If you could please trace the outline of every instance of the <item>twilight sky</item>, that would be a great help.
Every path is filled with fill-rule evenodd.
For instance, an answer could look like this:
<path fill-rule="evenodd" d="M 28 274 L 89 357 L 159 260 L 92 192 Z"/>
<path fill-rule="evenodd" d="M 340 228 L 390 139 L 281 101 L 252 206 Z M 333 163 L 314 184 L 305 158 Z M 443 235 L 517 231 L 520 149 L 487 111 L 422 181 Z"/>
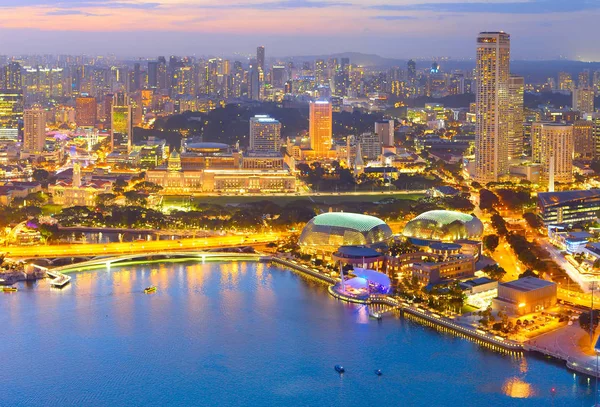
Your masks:
<path fill-rule="evenodd" d="M 253 53 L 257 45 L 266 45 L 268 56 L 310 55 L 349 51 L 371 53 L 398 58 L 443 56 L 474 57 L 474 38 L 479 31 L 505 30 L 512 35 L 513 59 L 556 58 L 560 55 L 573 59 L 600 61 L 599 29 L 600 13 L 600 0 L 275 0 L 0 0 L 0 54 L 39 53 L 80 53 L 95 54 L 114 53 L 120 56 L 193 55 L 214 55 L 229 56 L 236 52 Z"/>

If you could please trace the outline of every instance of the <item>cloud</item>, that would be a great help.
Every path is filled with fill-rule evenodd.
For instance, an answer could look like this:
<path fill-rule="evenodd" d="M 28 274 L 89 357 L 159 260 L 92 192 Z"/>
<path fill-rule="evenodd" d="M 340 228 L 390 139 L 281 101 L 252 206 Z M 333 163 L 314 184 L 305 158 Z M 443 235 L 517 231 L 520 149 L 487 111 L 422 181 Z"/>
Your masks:
<path fill-rule="evenodd" d="M 210 4 L 192 5 L 196 8 L 213 9 L 236 9 L 271 10 L 307 9 L 312 8 L 324 9 L 334 7 L 341 7 L 352 6 L 353 4 L 345 2 L 333 1 L 292 0 L 280 0 L 271 2 L 255 3 L 221 4 Z"/>
<path fill-rule="evenodd" d="M 79 10 L 71 10 L 64 9 L 60 10 L 57 10 L 46 12 L 45 15 L 52 16 L 67 16 L 71 15 L 90 16 L 106 16 L 106 14 L 100 14 L 90 13 Z"/>
<path fill-rule="evenodd" d="M 416 17 L 411 16 L 395 15 L 377 15 L 370 18 L 381 20 L 395 21 L 399 20 L 416 20 Z"/>
<path fill-rule="evenodd" d="M 83 1 L 79 0 L 63 0 L 59 1 L 45 0 L 0 0 L 0 8 L 17 7 L 28 7 L 32 6 L 49 7 L 56 9 L 73 10 L 78 10 L 84 8 L 92 8 L 125 9 L 153 9 L 161 6 L 161 3 L 155 2 L 122 1 L 102 0 L 87 0 Z"/>
<path fill-rule="evenodd" d="M 366 8 L 383 11 L 424 11 L 458 13 L 480 13 L 503 14 L 533 14 L 566 13 L 600 9 L 600 1 L 596 0 L 529 0 L 520 2 L 513 1 L 507 2 L 472 2 L 428 3 L 400 5 L 383 4 L 366 7 Z"/>

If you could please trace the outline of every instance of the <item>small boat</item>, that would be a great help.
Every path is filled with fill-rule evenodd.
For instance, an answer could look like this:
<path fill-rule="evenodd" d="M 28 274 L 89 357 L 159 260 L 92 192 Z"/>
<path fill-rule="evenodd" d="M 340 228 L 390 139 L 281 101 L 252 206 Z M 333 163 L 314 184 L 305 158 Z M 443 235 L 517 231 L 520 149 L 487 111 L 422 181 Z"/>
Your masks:
<path fill-rule="evenodd" d="M 340 365 L 335 365 L 334 369 L 335 369 L 337 373 L 338 371 L 338 373 L 343 374 L 345 371 L 344 367 Z"/>
<path fill-rule="evenodd" d="M 17 292 L 19 288 L 11 286 L 6 286 L 2 288 L 3 293 L 4 292 Z"/>
<path fill-rule="evenodd" d="M 149 293 L 153 293 L 157 291 L 157 287 L 155 286 L 152 286 L 148 287 L 144 289 L 144 293 L 149 294 Z"/>
<path fill-rule="evenodd" d="M 382 371 L 380 369 L 376 369 L 375 372 L 376 375 L 378 376 L 382 376 Z"/>

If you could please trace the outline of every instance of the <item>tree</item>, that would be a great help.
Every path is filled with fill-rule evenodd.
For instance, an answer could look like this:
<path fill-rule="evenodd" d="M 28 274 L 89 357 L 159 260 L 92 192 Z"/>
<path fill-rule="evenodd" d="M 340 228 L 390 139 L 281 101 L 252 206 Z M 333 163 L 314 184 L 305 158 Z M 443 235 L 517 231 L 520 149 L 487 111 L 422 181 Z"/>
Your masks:
<path fill-rule="evenodd" d="M 39 207 L 45 205 L 48 201 L 48 197 L 41 192 L 32 192 L 34 193 L 30 193 L 26 196 L 25 201 L 28 205 L 35 206 Z"/>
<path fill-rule="evenodd" d="M 519 274 L 518 278 L 532 277 L 539 278 L 538 274 L 534 271 L 532 269 L 528 269 L 523 272 L 524 273 Z"/>
<path fill-rule="evenodd" d="M 47 183 L 50 176 L 49 172 L 43 169 L 36 169 L 33 171 L 32 178 L 36 181 L 42 183 L 42 184 Z"/>
<path fill-rule="evenodd" d="M 499 244 L 499 236 L 497 235 L 485 235 L 483 239 L 483 244 L 485 248 L 489 251 L 493 253 L 495 251 Z"/>
<path fill-rule="evenodd" d="M 593 264 L 593 268 L 595 269 L 599 269 L 600 267 L 600 259 L 596 259 Z"/>
<path fill-rule="evenodd" d="M 506 271 L 501 267 L 497 264 L 492 264 L 494 265 L 489 265 L 485 266 L 482 270 L 491 279 L 498 281 L 502 279 L 506 273 Z"/>
<path fill-rule="evenodd" d="M 504 236 L 508 234 L 508 229 L 507 229 L 505 220 L 498 214 L 496 213 L 492 215 L 491 220 L 492 225 L 499 235 Z"/>
<path fill-rule="evenodd" d="M 116 198 L 116 195 L 111 193 L 103 193 L 98 195 L 97 194 L 95 201 L 97 206 L 104 207 L 115 205 L 114 204 Z"/>
<path fill-rule="evenodd" d="M 118 194 L 120 194 L 124 192 L 124 190 L 128 185 L 127 181 L 122 177 L 118 177 L 114 183 L 113 186 L 113 191 Z"/>
<path fill-rule="evenodd" d="M 147 204 L 147 200 L 145 196 L 142 194 L 136 191 L 128 191 L 124 193 L 125 198 L 128 205 L 139 206 L 144 206 Z"/>
<path fill-rule="evenodd" d="M 523 213 L 523 217 L 528 224 L 532 229 L 539 229 L 542 225 L 542 223 L 539 218 L 536 214 L 529 212 Z"/>
<path fill-rule="evenodd" d="M 487 189 L 483 188 L 479 190 L 479 206 L 481 210 L 489 210 L 493 209 L 496 204 L 500 203 L 498 197 L 491 191 Z"/>
<path fill-rule="evenodd" d="M 154 194 L 159 192 L 163 189 L 162 186 L 158 185 L 158 184 L 147 181 L 143 181 L 138 183 L 134 186 L 135 191 L 142 192 L 146 194 Z"/>
<path fill-rule="evenodd" d="M 595 331 L 598 325 L 600 318 L 600 310 L 592 310 L 594 311 L 586 312 L 582 313 L 579 317 L 579 323 L 581 328 L 586 332 L 590 332 L 590 322 L 593 321 L 592 331 Z"/>

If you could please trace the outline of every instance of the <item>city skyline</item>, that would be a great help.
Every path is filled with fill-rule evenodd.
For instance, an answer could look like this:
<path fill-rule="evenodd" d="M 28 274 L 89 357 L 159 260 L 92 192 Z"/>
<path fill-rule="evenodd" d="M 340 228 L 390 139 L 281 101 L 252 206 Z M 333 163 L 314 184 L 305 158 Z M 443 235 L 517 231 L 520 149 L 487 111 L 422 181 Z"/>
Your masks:
<path fill-rule="evenodd" d="M 396 58 L 446 56 L 469 59 L 473 56 L 465 46 L 478 31 L 499 30 L 510 32 L 515 42 L 513 53 L 515 59 L 555 59 L 559 57 L 587 61 L 600 61 L 600 54 L 588 40 L 588 28 L 600 15 L 600 4 L 578 0 L 565 5 L 558 0 L 540 0 L 525 2 L 507 2 L 477 3 L 400 0 L 382 0 L 365 6 L 356 0 L 318 2 L 306 0 L 287 0 L 268 2 L 257 0 L 225 1 L 221 2 L 189 0 L 116 1 L 110 0 L 105 2 L 70 0 L 57 3 L 46 0 L 5 0 L 1 6 L 5 18 L 0 25 L 0 34 L 11 39 L 0 52 L 9 54 L 38 53 L 80 53 L 130 55 L 133 46 L 139 56 L 163 54 L 201 54 L 228 55 L 238 52 L 251 54 L 257 43 L 267 47 L 267 57 L 278 57 L 326 54 L 335 52 L 354 51 Z"/>

